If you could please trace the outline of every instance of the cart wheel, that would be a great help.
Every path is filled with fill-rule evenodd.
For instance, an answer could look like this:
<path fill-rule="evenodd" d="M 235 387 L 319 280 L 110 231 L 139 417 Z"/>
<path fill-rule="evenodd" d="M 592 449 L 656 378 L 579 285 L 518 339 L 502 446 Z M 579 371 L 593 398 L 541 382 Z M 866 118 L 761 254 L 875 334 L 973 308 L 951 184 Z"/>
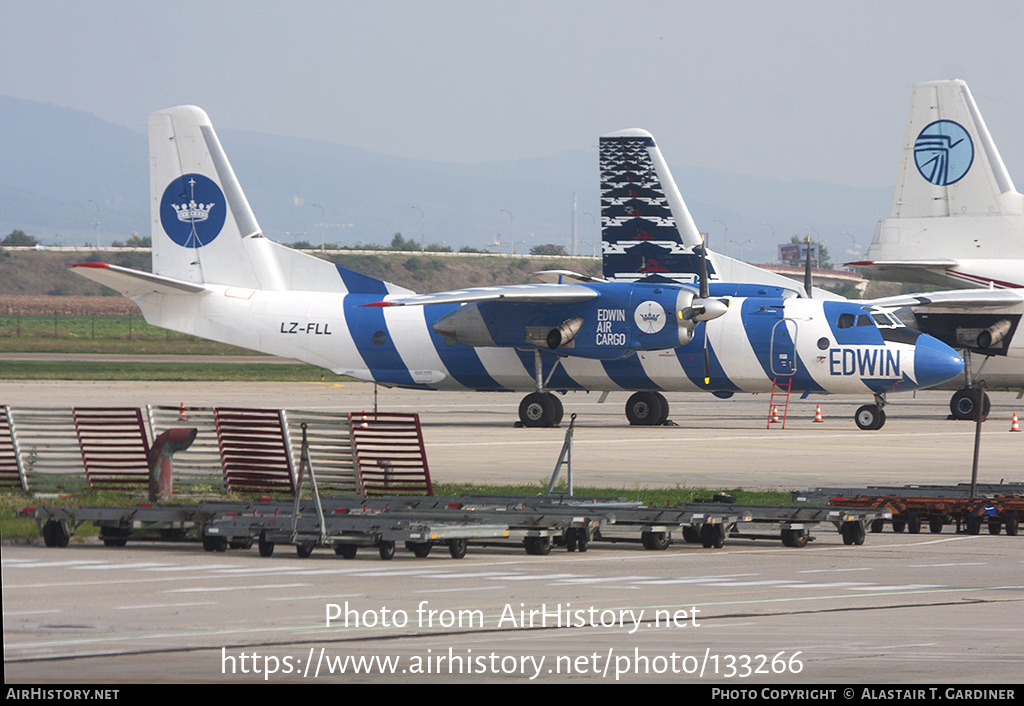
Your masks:
<path fill-rule="evenodd" d="M 42 532 L 45 546 L 50 547 L 66 547 L 69 542 L 69 537 L 60 521 L 50 519 L 45 523 Z"/>
<path fill-rule="evenodd" d="M 806 530 L 788 529 L 784 529 L 781 536 L 783 545 L 790 547 L 801 548 L 806 546 L 809 540 L 809 534 Z"/>
<path fill-rule="evenodd" d="M 993 521 L 988 523 L 988 530 L 989 534 L 994 535 L 1000 534 L 1002 527 L 1002 523 L 997 521 Z"/>
<path fill-rule="evenodd" d="M 296 550 L 297 556 L 301 558 L 306 558 L 310 556 L 314 548 L 314 544 L 304 543 L 302 544 L 296 544 Z"/>
<path fill-rule="evenodd" d="M 863 545 L 865 538 L 865 534 L 863 526 L 860 522 L 844 522 L 841 531 L 844 543 L 845 545 Z"/>
<path fill-rule="evenodd" d="M 467 551 L 468 541 L 464 538 L 450 540 L 448 544 L 448 548 L 451 558 L 460 559 L 465 557 Z"/>
<path fill-rule="evenodd" d="M 1018 523 L 1017 512 L 1014 510 L 1010 510 L 1005 513 L 1006 534 L 1009 536 L 1016 536 L 1018 533 Z"/>
<path fill-rule="evenodd" d="M 381 541 L 379 545 L 379 555 L 382 560 L 390 560 L 394 557 L 395 551 L 395 543 L 392 541 Z"/>
<path fill-rule="evenodd" d="M 113 528 L 101 528 L 100 537 L 106 547 L 122 547 L 126 546 L 128 538 L 130 534 L 131 529 Z"/>
<path fill-rule="evenodd" d="M 589 534 L 588 530 L 584 528 L 577 529 L 577 551 L 582 552 L 580 553 L 588 551 L 589 541 Z"/>
<path fill-rule="evenodd" d="M 405 545 L 406 549 L 410 551 L 418 558 L 426 558 L 430 553 L 432 546 L 429 542 L 406 542 Z"/>
<path fill-rule="evenodd" d="M 685 542 L 695 544 L 701 542 L 700 531 L 699 529 L 691 525 L 685 525 L 682 529 L 683 538 Z"/>
<path fill-rule="evenodd" d="M 905 531 L 906 525 L 906 521 L 898 521 L 894 519 L 892 522 L 892 527 L 893 531 L 897 533 L 901 533 Z"/>
<path fill-rule="evenodd" d="M 877 519 L 872 521 L 870 525 L 870 529 L 872 533 L 879 533 L 883 531 L 884 525 L 884 520 L 880 519 Z"/>
<path fill-rule="evenodd" d="M 258 541 L 258 549 L 260 557 L 270 557 L 274 551 L 274 543 L 266 539 L 266 535 L 265 531 L 261 531 Z"/>
<path fill-rule="evenodd" d="M 929 518 L 929 529 L 932 534 L 941 534 L 944 524 L 944 518 L 940 515 L 931 515 Z"/>
<path fill-rule="evenodd" d="M 724 525 L 718 524 L 704 524 L 701 528 L 701 542 L 705 548 L 723 548 L 725 540 L 725 529 Z"/>
<path fill-rule="evenodd" d="M 965 518 L 967 533 L 971 535 L 976 535 L 980 533 L 981 519 L 974 515 L 968 514 Z"/>
<path fill-rule="evenodd" d="M 334 550 L 337 555 L 345 559 L 354 559 L 356 556 L 358 547 L 355 545 L 335 545 Z"/>
<path fill-rule="evenodd" d="M 532 555 L 546 555 L 550 553 L 551 547 L 551 538 L 546 536 L 544 537 L 524 537 L 524 546 L 527 554 Z"/>
<path fill-rule="evenodd" d="M 642 543 L 645 549 L 650 550 L 663 550 L 667 549 L 671 542 L 668 532 L 658 532 L 646 531 L 642 533 Z"/>
<path fill-rule="evenodd" d="M 921 527 L 921 520 L 919 511 L 916 509 L 911 509 L 907 511 L 907 529 L 909 533 L 914 534 L 920 533 Z"/>
<path fill-rule="evenodd" d="M 578 545 L 578 536 L 576 528 L 570 528 L 566 530 L 565 539 L 565 545 L 568 552 L 576 552 Z"/>

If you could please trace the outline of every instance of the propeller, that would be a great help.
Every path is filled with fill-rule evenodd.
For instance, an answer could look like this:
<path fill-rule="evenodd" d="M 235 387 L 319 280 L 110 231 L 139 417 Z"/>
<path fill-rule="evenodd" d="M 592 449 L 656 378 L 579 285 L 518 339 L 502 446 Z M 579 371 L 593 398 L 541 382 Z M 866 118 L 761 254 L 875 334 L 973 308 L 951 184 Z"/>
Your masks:
<path fill-rule="evenodd" d="M 707 249 L 704 243 L 700 244 L 699 294 L 691 300 L 689 307 L 679 312 L 679 318 L 691 321 L 694 328 L 698 322 L 708 322 L 725 314 L 729 306 L 729 300 L 712 299 L 709 294 L 709 282 L 707 260 Z M 705 385 L 710 384 L 710 369 L 707 328 L 705 330 L 703 356 Z"/>
<path fill-rule="evenodd" d="M 804 287 L 807 298 L 812 298 L 813 281 L 812 277 L 811 258 L 811 239 L 808 235 L 805 261 L 804 282 Z"/>

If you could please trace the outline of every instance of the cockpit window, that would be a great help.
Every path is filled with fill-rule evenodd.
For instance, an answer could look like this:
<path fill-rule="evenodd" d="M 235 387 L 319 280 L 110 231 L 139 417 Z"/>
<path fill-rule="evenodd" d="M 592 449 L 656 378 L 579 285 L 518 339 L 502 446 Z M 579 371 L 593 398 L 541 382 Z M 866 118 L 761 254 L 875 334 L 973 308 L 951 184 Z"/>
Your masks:
<path fill-rule="evenodd" d="M 854 314 L 848 313 L 843 313 L 838 316 L 837 327 L 840 329 L 852 328 L 855 322 L 855 318 Z"/>
<path fill-rule="evenodd" d="M 858 327 L 864 326 L 868 326 L 872 325 L 871 319 L 866 315 L 858 315 L 857 322 Z"/>
<path fill-rule="evenodd" d="M 879 327 L 884 327 L 889 328 L 902 326 L 902 322 L 892 315 L 886 312 L 873 312 L 871 315 L 874 320 Z"/>

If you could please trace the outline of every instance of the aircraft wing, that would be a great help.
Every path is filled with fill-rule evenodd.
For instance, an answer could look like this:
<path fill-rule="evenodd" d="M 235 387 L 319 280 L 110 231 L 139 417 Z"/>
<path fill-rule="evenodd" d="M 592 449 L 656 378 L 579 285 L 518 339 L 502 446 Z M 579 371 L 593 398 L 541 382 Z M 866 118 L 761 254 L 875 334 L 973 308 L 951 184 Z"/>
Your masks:
<path fill-rule="evenodd" d="M 574 284 L 528 284 L 496 287 L 485 287 L 390 299 L 363 305 L 373 307 L 410 306 L 419 306 L 435 304 L 466 303 L 496 301 L 544 303 L 564 303 L 585 301 L 597 297 L 598 292 L 588 287 Z"/>
<path fill-rule="evenodd" d="M 844 263 L 845 267 L 873 268 L 896 267 L 917 268 L 925 268 L 952 267 L 958 264 L 957 260 L 945 258 L 936 258 L 938 259 L 918 260 L 867 260 Z"/>
<path fill-rule="evenodd" d="M 609 281 L 604 278 L 591 276 L 578 273 L 568 270 L 543 270 L 535 273 L 535 276 L 543 282 L 552 283 L 560 283 L 566 280 L 570 280 L 578 282 L 588 282 L 593 283 Z"/>
<path fill-rule="evenodd" d="M 930 306 L 944 308 L 957 308 L 970 309 L 1003 307 L 1021 304 L 1024 300 L 1024 290 L 1004 289 L 1005 290 L 985 289 L 983 290 L 954 290 L 893 296 L 872 300 L 866 303 L 883 308 L 915 307 Z"/>
<path fill-rule="evenodd" d="M 200 293 L 207 290 L 202 285 L 110 264 L 92 262 L 70 265 L 77 273 L 120 292 L 130 298 L 154 292 L 171 294 Z"/>

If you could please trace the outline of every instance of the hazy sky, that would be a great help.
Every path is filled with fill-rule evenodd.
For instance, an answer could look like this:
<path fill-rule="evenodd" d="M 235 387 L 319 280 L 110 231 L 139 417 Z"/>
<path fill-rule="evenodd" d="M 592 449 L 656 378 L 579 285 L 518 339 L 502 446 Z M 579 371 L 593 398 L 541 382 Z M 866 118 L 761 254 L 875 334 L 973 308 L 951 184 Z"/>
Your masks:
<path fill-rule="evenodd" d="M 912 83 L 952 77 L 967 79 L 1019 189 L 1024 187 L 1024 142 L 1015 128 L 1024 123 L 1024 4 L 1017 2 L 878 1 L 849 2 L 520 0 L 493 1 L 292 1 L 62 2 L 0 0 L 5 39 L 0 47 L 0 94 L 73 108 L 143 131 L 149 111 L 190 102 L 205 108 L 216 126 L 329 140 L 380 152 L 436 160 L 471 162 L 533 156 L 594 147 L 600 134 L 631 126 L 651 129 L 673 166 L 697 165 L 764 177 L 818 179 L 846 185 L 875 187 L 894 184 Z"/>

